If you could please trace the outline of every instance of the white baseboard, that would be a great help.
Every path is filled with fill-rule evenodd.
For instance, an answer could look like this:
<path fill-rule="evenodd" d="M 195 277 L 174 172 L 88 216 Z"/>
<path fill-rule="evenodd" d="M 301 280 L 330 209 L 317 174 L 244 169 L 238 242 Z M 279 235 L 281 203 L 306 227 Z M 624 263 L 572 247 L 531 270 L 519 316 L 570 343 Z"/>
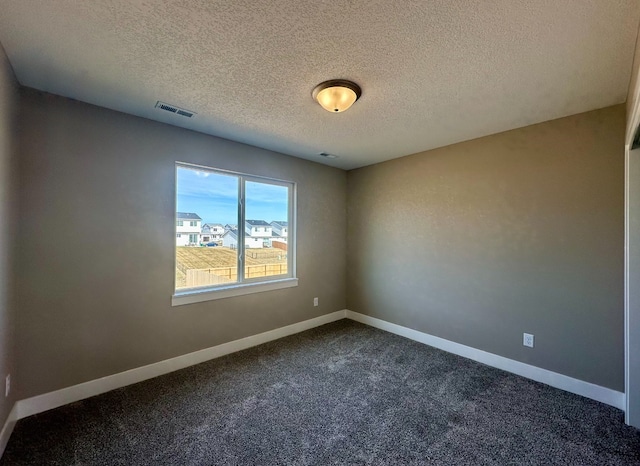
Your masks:
<path fill-rule="evenodd" d="M 500 369 L 622 409 L 625 405 L 625 395 L 620 392 L 480 350 L 358 313 L 347 310 L 342 310 L 294 324 L 152 364 L 29 398 L 16 402 L 0 434 L 0 458 L 2 454 L 17 420 L 74 402 L 159 376 L 232 353 L 291 335 L 332 322 L 346 318 L 366 324 Z"/>
<path fill-rule="evenodd" d="M 614 390 L 557 373 L 470 347 L 415 330 L 355 312 L 347 310 L 346 317 L 355 321 L 399 335 L 469 359 L 512 373 L 576 394 L 613 406 L 621 410 L 625 410 L 625 394 Z"/>
<path fill-rule="evenodd" d="M 11 435 L 16 422 L 18 421 L 17 414 L 17 406 L 15 403 L 10 412 L 0 433 L 0 458 L 1 458 Z"/>
<path fill-rule="evenodd" d="M 346 311 L 342 310 L 304 321 L 209 348 L 108 376 L 26 399 L 18 401 L 16 405 L 16 419 L 20 419 L 119 388 L 146 380 L 197 364 L 229 354 L 304 331 L 316 327 L 345 318 Z"/>

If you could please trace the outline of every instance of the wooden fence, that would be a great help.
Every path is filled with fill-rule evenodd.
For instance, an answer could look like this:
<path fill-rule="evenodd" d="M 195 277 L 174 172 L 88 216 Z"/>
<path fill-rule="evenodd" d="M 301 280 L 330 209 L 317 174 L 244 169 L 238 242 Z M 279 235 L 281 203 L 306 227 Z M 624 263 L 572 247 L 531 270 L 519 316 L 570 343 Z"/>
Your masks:
<path fill-rule="evenodd" d="M 219 267 L 221 268 L 197 269 L 190 269 L 186 270 L 186 287 L 193 287 L 222 284 L 227 283 L 232 283 L 237 281 L 237 267 Z M 279 275 L 287 273 L 287 263 L 281 264 L 264 264 L 248 266 L 245 267 L 245 278 L 257 278 L 267 276 Z"/>
<path fill-rule="evenodd" d="M 280 264 L 265 264 L 249 266 L 245 266 L 245 278 L 254 278 L 268 276 L 287 274 L 287 263 L 282 263 Z"/>
<path fill-rule="evenodd" d="M 228 267 L 227 268 L 211 269 L 187 269 L 186 274 L 186 287 L 193 287 L 211 285 L 215 285 L 235 282 L 237 279 L 237 270 L 232 268 Z"/>
<path fill-rule="evenodd" d="M 254 248 L 256 249 L 247 248 L 245 251 L 245 255 L 254 259 L 276 259 L 280 260 L 282 259 L 286 259 L 286 253 L 279 250 L 268 249 Z"/>
<path fill-rule="evenodd" d="M 286 251 L 287 251 L 287 243 L 279 241 L 273 240 L 272 241 L 272 247 Z"/>
<path fill-rule="evenodd" d="M 275 259 L 282 260 L 287 258 L 286 250 L 282 252 L 282 248 L 246 248 L 244 251 L 244 255 L 253 259 Z"/>

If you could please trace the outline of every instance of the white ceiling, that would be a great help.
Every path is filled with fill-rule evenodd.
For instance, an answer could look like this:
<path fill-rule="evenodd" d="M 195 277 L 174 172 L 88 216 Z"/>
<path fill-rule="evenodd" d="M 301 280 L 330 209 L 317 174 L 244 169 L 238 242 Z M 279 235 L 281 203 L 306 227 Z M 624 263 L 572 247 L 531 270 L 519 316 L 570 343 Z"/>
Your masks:
<path fill-rule="evenodd" d="M 101 106 L 348 169 L 358 167 L 510 129 L 624 102 L 629 82 L 640 11 L 638 0 L 418 0 L 414 1 L 292 0 L 194 0 L 172 1 L 136 0 L 0 0 L 0 39 L 21 84 Z M 347 113 L 329 114 L 310 98 L 314 85 L 332 78 L 352 79 L 363 88 L 363 96 Z M 153 108 L 157 99 L 198 112 L 192 120 Z M 321 151 L 339 155 L 331 161 L 318 156 Z"/>

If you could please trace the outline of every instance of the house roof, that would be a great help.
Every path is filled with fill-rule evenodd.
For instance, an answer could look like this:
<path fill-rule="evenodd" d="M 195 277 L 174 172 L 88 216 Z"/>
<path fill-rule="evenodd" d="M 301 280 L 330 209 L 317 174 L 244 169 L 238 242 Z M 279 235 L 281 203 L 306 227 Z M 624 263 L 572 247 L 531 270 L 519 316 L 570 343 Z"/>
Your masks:
<path fill-rule="evenodd" d="M 119 111 L 346 169 L 355 168 L 560 117 L 621 103 L 626 100 L 640 16 L 640 3 L 636 0 L 493 0 L 477 1 L 461 0 L 370 2 L 327 0 L 321 2 L 236 0 L 232 1 L 159 2 L 83 0 L 81 9 L 73 0 L 45 1 L 3 0 L 0 18 L 0 39 L 20 84 Z M 313 87 L 328 79 L 351 79 L 362 87 L 362 96 L 347 112 L 331 116 L 312 99 Z M 159 108 L 157 100 L 197 112 L 190 118 Z M 331 160 L 317 155 L 327 151 L 339 157 Z"/>
<path fill-rule="evenodd" d="M 194 213 L 182 212 L 177 212 L 175 217 L 179 220 L 201 220 L 201 217 Z"/>
<path fill-rule="evenodd" d="M 263 220 L 246 220 L 246 223 L 253 226 L 271 226 L 270 224 Z"/>
<path fill-rule="evenodd" d="M 229 236 L 237 240 L 237 230 L 228 230 L 223 234 L 223 238 L 225 236 Z"/>
<path fill-rule="evenodd" d="M 282 227 L 286 227 L 288 226 L 288 222 L 286 221 L 272 221 L 271 224 L 274 225 L 278 225 Z"/>

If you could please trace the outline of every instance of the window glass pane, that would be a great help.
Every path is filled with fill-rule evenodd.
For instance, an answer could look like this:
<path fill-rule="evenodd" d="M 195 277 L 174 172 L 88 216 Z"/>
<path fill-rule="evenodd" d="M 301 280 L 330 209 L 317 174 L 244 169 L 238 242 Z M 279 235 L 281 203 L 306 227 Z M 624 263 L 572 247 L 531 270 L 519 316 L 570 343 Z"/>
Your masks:
<path fill-rule="evenodd" d="M 263 277 L 287 274 L 287 253 L 288 241 L 287 234 L 289 205 L 289 187 L 252 181 L 247 181 L 245 187 L 245 262 L 244 266 L 246 279 L 253 279 Z"/>
<path fill-rule="evenodd" d="M 238 282 L 237 263 L 238 188 L 240 179 L 236 176 L 221 174 L 199 169 L 177 166 L 177 208 L 176 217 L 178 224 L 176 231 L 176 289 L 199 287 L 208 287 Z M 203 241 L 203 227 L 209 231 L 212 225 L 218 226 L 219 234 L 214 238 L 207 236 L 207 242 Z"/>

